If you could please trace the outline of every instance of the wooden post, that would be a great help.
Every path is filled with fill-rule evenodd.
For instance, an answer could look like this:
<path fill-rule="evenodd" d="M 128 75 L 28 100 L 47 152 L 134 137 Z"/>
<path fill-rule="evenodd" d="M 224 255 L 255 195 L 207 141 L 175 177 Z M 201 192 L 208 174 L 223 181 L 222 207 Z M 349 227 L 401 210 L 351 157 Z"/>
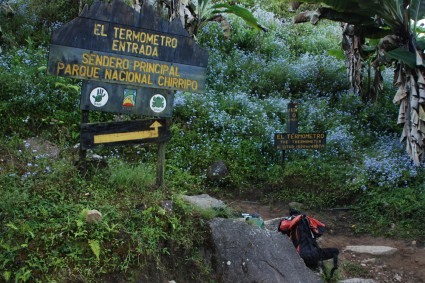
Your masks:
<path fill-rule="evenodd" d="M 79 156 L 79 160 L 78 162 L 82 167 L 85 172 L 86 166 L 86 157 L 87 151 L 83 149 L 82 144 L 82 132 L 80 128 L 80 139 Z M 90 122 L 89 121 L 89 111 L 87 110 L 82 110 L 81 120 L 81 124 Z"/>
<path fill-rule="evenodd" d="M 298 106 L 297 102 L 295 102 L 291 101 L 288 105 L 287 112 L 287 133 L 297 133 L 298 131 Z M 282 150 L 282 166 L 286 165 L 285 164 L 286 154 L 285 150 Z"/>
<path fill-rule="evenodd" d="M 162 187 L 164 184 L 165 161 L 165 147 L 166 143 L 164 142 L 160 142 L 158 145 L 157 163 L 156 174 L 156 183 L 157 187 Z"/>

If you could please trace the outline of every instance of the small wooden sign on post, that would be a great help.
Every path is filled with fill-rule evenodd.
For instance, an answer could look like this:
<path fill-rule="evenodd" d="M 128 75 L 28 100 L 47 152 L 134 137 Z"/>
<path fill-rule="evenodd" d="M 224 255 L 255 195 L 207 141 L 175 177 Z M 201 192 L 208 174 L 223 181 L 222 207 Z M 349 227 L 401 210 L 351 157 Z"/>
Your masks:
<path fill-rule="evenodd" d="M 274 138 L 275 148 L 280 150 L 297 149 L 325 149 L 326 143 L 326 133 L 276 133 Z"/>
<path fill-rule="evenodd" d="M 51 38 L 48 66 L 47 70 L 48 74 L 79 79 L 83 80 L 81 100 L 82 119 L 81 130 L 80 158 L 85 157 L 85 150 L 101 144 L 112 145 L 152 142 L 159 143 L 157 169 L 157 186 L 163 186 L 163 180 L 165 153 L 165 142 L 170 139 L 169 120 L 156 118 L 172 118 L 174 91 L 202 92 L 205 88 L 206 70 L 208 59 L 208 52 L 201 48 L 183 27 L 179 19 L 169 22 L 156 15 L 149 3 L 143 4 L 142 11 L 138 12 L 120 0 L 114 0 L 110 3 L 96 1 L 91 6 L 86 5 L 78 17 L 53 32 Z M 154 117 L 154 119 L 131 121 L 116 123 L 89 123 L 89 111 L 98 111 Z"/>
<path fill-rule="evenodd" d="M 285 159 L 285 151 L 291 149 L 312 149 L 316 150 L 321 149 L 325 149 L 326 145 L 326 133 L 298 133 L 298 104 L 294 102 L 288 103 L 288 112 L 287 133 L 275 133 L 274 140 L 274 144 L 275 148 L 282 151 L 282 161 L 284 165 Z"/>

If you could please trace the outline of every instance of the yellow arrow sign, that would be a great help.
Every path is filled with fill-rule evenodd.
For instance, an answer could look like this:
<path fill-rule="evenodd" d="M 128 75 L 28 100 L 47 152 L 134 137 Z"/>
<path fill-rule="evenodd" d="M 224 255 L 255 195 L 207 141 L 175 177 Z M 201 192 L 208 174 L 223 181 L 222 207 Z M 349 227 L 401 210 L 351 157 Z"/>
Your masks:
<path fill-rule="evenodd" d="M 149 127 L 154 129 L 153 130 L 139 131 L 132 132 L 116 133 L 110 134 L 94 135 L 94 144 L 115 142 L 135 140 L 150 138 L 155 138 L 159 137 L 159 133 L 158 128 L 163 126 L 162 125 L 162 124 L 157 121 L 156 121 Z"/>

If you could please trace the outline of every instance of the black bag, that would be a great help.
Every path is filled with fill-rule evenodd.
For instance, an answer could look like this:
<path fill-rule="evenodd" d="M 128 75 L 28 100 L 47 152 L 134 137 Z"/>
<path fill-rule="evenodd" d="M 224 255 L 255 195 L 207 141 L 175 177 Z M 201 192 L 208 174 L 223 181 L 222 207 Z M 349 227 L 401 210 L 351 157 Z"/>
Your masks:
<path fill-rule="evenodd" d="M 323 264 L 323 260 L 333 259 L 334 266 L 331 272 L 331 278 L 334 272 L 338 267 L 338 260 L 339 250 L 336 248 L 320 248 L 316 239 L 321 236 L 325 229 L 325 224 L 324 224 L 318 220 L 306 215 L 303 215 L 296 211 L 292 210 L 290 212 L 291 216 L 282 219 L 279 224 L 278 231 L 289 236 L 297 251 L 306 264 L 310 268 L 316 268 L 320 266 L 325 271 Z"/>

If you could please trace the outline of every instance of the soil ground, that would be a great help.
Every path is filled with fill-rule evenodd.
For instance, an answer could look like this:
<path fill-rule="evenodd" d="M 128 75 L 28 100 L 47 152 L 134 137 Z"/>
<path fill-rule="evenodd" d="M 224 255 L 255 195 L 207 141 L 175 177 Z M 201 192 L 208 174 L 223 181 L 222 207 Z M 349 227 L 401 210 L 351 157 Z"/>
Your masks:
<path fill-rule="evenodd" d="M 350 211 L 344 210 L 339 210 L 335 211 L 322 211 L 318 212 L 302 211 L 318 219 L 327 225 L 327 230 L 319 240 L 319 245 L 324 248 L 327 247 L 335 247 L 340 250 L 339 261 L 339 279 L 355 278 L 372 279 L 380 283 L 425 283 L 425 250 L 423 243 L 419 243 L 397 239 L 392 239 L 381 237 L 374 237 L 366 235 L 354 235 L 352 226 L 356 224 L 350 216 Z M 278 205 L 272 206 L 250 201 L 232 201 L 226 202 L 229 207 L 236 212 L 245 213 L 255 213 L 260 215 L 265 221 L 286 216 L 288 215 L 288 207 L 284 205 Z M 396 253 L 390 256 L 381 256 L 379 257 L 366 254 L 361 254 L 344 251 L 344 247 L 353 245 L 389 246 L 397 249 Z"/>

